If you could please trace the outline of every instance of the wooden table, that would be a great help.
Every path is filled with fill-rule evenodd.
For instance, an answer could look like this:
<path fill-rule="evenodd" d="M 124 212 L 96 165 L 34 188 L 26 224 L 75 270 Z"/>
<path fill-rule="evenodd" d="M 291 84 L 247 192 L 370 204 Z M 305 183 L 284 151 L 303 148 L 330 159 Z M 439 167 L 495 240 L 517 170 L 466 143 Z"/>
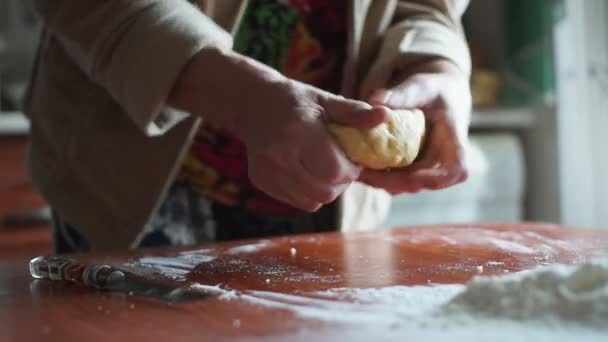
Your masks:
<path fill-rule="evenodd" d="M 0 262 L 0 341 L 208 341 L 252 338 L 293 340 L 298 333 L 314 331 L 334 341 L 337 332 L 358 328 L 352 325 L 344 325 L 322 315 L 317 318 L 300 314 L 315 304 L 315 297 L 306 294 L 338 288 L 379 288 L 398 285 L 461 284 L 480 274 L 486 275 L 517 271 L 555 262 L 578 263 L 591 256 L 608 255 L 608 232 L 576 229 L 543 224 L 521 224 L 517 225 L 480 223 L 468 225 L 429 226 L 346 234 L 320 234 L 204 245 L 179 249 L 155 249 L 107 255 L 94 254 L 76 257 L 89 262 L 108 263 L 149 278 L 179 286 L 201 284 L 197 288 L 207 294 L 207 298 L 177 302 L 165 301 L 131 294 L 89 290 L 79 286 L 44 280 L 34 280 L 28 275 L 27 259 Z M 395 330 L 397 340 L 406 340 L 408 331 Z M 379 338 L 370 334 L 362 340 L 373 340 Z M 317 308 L 317 313 L 323 313 L 323 308 Z"/>

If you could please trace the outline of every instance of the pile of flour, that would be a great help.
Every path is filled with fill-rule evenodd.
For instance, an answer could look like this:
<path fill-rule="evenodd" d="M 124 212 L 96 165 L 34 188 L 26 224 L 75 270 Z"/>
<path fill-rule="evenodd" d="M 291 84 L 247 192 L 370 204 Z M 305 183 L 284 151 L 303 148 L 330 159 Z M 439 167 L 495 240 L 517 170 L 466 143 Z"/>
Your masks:
<path fill-rule="evenodd" d="M 477 276 L 467 284 L 431 284 L 423 286 L 393 286 L 378 288 L 336 288 L 324 291 L 289 294 L 270 291 L 247 290 L 241 291 L 225 289 L 218 285 L 214 286 L 193 284 L 191 289 L 215 295 L 222 300 L 238 300 L 248 305 L 289 311 L 304 319 L 332 323 L 324 329 L 305 329 L 273 337 L 251 338 L 243 341 L 297 341 L 330 340 L 364 341 L 375 340 L 389 341 L 420 340 L 427 342 L 452 341 L 487 341 L 510 342 L 528 341 L 543 342 L 605 342 L 608 332 L 608 259 L 595 260 L 576 265 L 552 265 L 521 272 L 496 276 Z M 238 326 L 248 325 L 248 321 L 237 317 Z"/>
<path fill-rule="evenodd" d="M 254 305 L 285 309 L 305 317 L 349 323 L 397 323 L 404 320 L 425 322 L 438 321 L 445 323 L 464 323 L 463 318 L 472 322 L 487 320 L 521 322 L 557 323 L 568 322 L 593 328 L 608 329 L 608 275 L 608 258 L 575 265 L 558 264 L 500 276 L 477 276 L 465 285 L 395 286 L 373 289 L 339 288 L 311 293 L 289 294 L 261 291 L 246 291 L 242 293 L 222 289 L 218 286 L 192 285 L 193 289 L 217 295 L 222 299 L 229 300 L 241 299 Z"/>
<path fill-rule="evenodd" d="M 555 264 L 521 272 L 496 276 L 477 276 L 465 285 L 395 286 L 373 289 L 340 288 L 310 293 L 288 294 L 264 291 L 243 291 L 226 290 L 216 286 L 193 284 L 191 289 L 215 295 L 224 300 L 243 300 L 254 305 L 290 310 L 298 315 L 322 320 L 341 321 L 345 323 L 397 323 L 404 320 L 426 322 L 437 321 L 453 323 L 477 322 L 487 320 L 519 322 L 558 323 L 567 322 L 604 330 L 608 327 L 608 258 L 592 260 L 578 265 Z"/>
<path fill-rule="evenodd" d="M 464 290 L 440 308 L 442 314 L 451 315 L 467 314 L 475 317 L 494 318 L 504 318 L 520 321 L 538 320 L 551 321 L 555 320 L 575 322 L 605 328 L 608 321 L 608 259 L 595 260 L 578 265 L 552 265 L 508 275 L 496 276 L 479 276 L 470 281 Z"/>

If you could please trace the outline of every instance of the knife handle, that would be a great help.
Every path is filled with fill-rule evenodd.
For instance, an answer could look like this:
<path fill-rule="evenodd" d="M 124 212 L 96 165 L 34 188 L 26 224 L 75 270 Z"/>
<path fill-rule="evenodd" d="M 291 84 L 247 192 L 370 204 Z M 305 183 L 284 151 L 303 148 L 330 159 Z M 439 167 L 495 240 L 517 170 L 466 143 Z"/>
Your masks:
<path fill-rule="evenodd" d="M 109 288 L 117 285 L 124 280 L 124 273 L 107 265 L 96 265 L 98 264 L 85 265 L 73 259 L 56 257 L 40 256 L 30 260 L 29 267 L 31 276 L 38 279 L 48 279 L 56 281 L 65 281 L 80 284 L 91 288 L 102 289 Z"/>

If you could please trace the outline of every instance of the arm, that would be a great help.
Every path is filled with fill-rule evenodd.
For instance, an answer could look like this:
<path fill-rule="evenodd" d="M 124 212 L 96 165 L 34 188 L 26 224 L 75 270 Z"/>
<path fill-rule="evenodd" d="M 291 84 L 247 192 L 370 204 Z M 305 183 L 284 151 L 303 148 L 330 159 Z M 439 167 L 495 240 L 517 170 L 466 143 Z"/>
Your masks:
<path fill-rule="evenodd" d="M 462 16 L 469 4 L 469 0 L 400 0 L 395 15 L 396 24 L 392 27 L 389 35 L 395 35 L 394 39 L 400 40 L 398 68 L 406 68 L 429 57 L 446 59 L 454 63 L 467 77 L 471 71 L 471 60 L 461 21 Z"/>
<path fill-rule="evenodd" d="M 373 91 L 395 83 L 395 79 L 401 80 L 404 74 L 415 65 L 422 63 L 431 59 L 444 59 L 453 63 L 468 77 L 471 71 L 471 58 L 460 20 L 470 0 L 399 0 L 391 23 L 382 40 L 379 52 L 367 76 L 363 81 L 359 96 L 366 99 Z"/>
<path fill-rule="evenodd" d="M 188 115 L 165 105 L 169 93 L 181 70 L 191 57 L 206 46 L 217 46 L 231 49 L 232 37 L 196 8 L 184 0 L 116 0 L 110 1 L 88 0 L 35 0 L 36 7 L 45 24 L 46 28 L 60 43 L 65 50 L 90 78 L 104 88 L 125 110 L 134 122 L 148 135 L 160 135 Z"/>
<path fill-rule="evenodd" d="M 375 113 L 369 104 L 345 99 L 285 77 L 269 67 L 231 51 L 232 37 L 185 0 L 36 0 L 37 8 L 44 19 L 48 30 L 57 38 L 67 52 L 91 79 L 109 92 L 148 136 L 162 134 L 190 113 L 201 116 L 215 125 L 231 131 L 246 144 L 250 180 L 261 190 L 278 199 L 307 211 L 315 211 L 324 203 L 332 201 L 359 176 L 360 169 L 346 158 L 326 130 L 323 117 L 331 117 L 332 121 L 362 126 L 372 126 L 383 120 L 382 112 Z"/>
<path fill-rule="evenodd" d="M 315 211 L 323 204 L 333 201 L 359 176 L 360 168 L 350 162 L 333 140 L 326 128 L 325 120 L 361 128 L 373 127 L 384 120 L 384 112 L 375 110 L 365 102 L 350 100 L 285 77 L 275 70 L 252 59 L 231 51 L 224 51 L 213 48 L 203 48 L 187 65 L 178 79 L 169 99 L 173 105 L 196 115 L 204 115 L 205 119 L 237 136 L 246 145 L 247 151 L 249 178 L 256 187 L 275 198 L 307 211 Z"/>
<path fill-rule="evenodd" d="M 468 5 L 468 0 L 412 0 L 400 1 L 396 13 L 397 23 L 388 31 L 379 60 L 391 60 L 392 63 L 376 63 L 377 78 L 368 80 L 366 97 L 370 103 L 395 108 L 422 108 L 430 125 L 425 145 L 419 159 L 408 168 L 387 172 L 365 171 L 361 177 L 362 181 L 395 194 L 448 187 L 467 179 L 466 154 L 471 107 L 469 79 L 471 68 L 470 56 L 460 21 L 461 16 Z"/>

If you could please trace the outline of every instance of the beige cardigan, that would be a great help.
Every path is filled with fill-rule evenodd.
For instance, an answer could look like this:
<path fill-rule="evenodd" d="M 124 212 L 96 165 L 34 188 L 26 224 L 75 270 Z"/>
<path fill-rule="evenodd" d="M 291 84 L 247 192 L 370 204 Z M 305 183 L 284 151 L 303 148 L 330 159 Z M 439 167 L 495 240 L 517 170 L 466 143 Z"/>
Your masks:
<path fill-rule="evenodd" d="M 96 249 L 128 247 L 157 208 L 174 179 L 201 120 L 167 106 L 166 99 L 178 74 L 187 61 L 203 47 L 212 44 L 230 48 L 247 0 L 198 0 L 199 8 L 184 0 L 36 0 L 37 10 L 46 23 L 26 101 L 26 113 L 31 120 L 31 141 L 27 166 L 34 182 L 47 201 L 63 215 L 64 219 L 79 228 Z M 470 57 L 459 20 L 469 0 L 346 0 L 350 2 L 347 53 L 342 90 L 342 95 L 359 98 L 374 88 L 383 86 L 395 71 L 423 58 L 438 56 L 451 60 L 465 72 L 470 74 Z M 385 192 L 356 183 L 340 199 L 340 230 L 374 229 L 382 222 L 390 207 L 390 196 Z"/>

